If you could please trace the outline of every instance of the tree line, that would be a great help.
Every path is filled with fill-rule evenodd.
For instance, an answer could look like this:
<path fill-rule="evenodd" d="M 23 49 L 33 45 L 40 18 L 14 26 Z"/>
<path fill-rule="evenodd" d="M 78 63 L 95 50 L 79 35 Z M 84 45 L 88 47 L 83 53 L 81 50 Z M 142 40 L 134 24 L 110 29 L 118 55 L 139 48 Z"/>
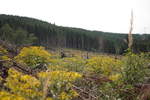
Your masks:
<path fill-rule="evenodd" d="M 55 47 L 64 48 L 72 48 L 84 50 L 100 52 L 108 53 L 123 54 L 128 47 L 128 45 L 127 34 L 106 32 L 98 31 L 91 31 L 83 29 L 77 28 L 59 26 L 43 21 L 37 19 L 24 17 L 8 15 L 2 15 L 4 14 L 0 15 L 0 39 L 9 41 L 10 42 L 19 46 L 27 44 L 34 45 L 41 45 L 46 47 L 47 48 Z M 141 35 L 137 34 L 134 34 L 133 37 L 133 47 L 132 47 L 134 52 L 149 52 L 150 50 L 150 35 L 146 34 Z"/>

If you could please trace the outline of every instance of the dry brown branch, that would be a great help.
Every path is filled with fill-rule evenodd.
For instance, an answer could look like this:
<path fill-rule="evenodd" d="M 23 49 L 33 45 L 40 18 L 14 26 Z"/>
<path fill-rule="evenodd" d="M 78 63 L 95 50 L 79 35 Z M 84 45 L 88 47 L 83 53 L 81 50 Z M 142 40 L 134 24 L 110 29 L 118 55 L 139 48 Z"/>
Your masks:
<path fill-rule="evenodd" d="M 50 79 L 51 78 L 47 77 L 43 85 L 44 85 L 43 88 L 43 96 L 41 100 L 46 100 L 46 99 L 48 92 L 48 87 Z M 45 71 L 48 72 L 50 70 Z"/>
<path fill-rule="evenodd" d="M 139 96 L 138 96 L 140 100 L 150 100 L 150 84 L 138 84 L 135 86 L 138 90 L 139 94 Z"/>
<path fill-rule="evenodd" d="M 111 82 L 113 81 L 108 78 L 109 77 L 102 76 L 90 75 L 91 76 L 84 75 L 83 76 L 85 80 L 93 82 L 97 84 L 101 84 L 107 82 Z"/>
<path fill-rule="evenodd" d="M 99 93 L 96 92 L 98 88 L 98 86 L 106 82 L 113 82 L 107 78 L 108 77 L 93 75 L 83 75 L 83 80 L 82 78 L 83 84 L 85 81 L 85 84 L 93 84 L 93 87 L 86 87 L 82 86 L 84 87 L 80 86 L 82 87 L 74 85 L 72 86 L 73 90 L 75 90 L 79 95 L 77 100 L 99 100 L 100 98 L 98 97 L 103 96 L 105 96 L 105 94 L 103 94 L 103 93 L 99 91 Z"/>
<path fill-rule="evenodd" d="M 72 88 L 74 88 L 72 89 L 78 92 L 80 98 L 82 98 L 82 100 L 88 100 L 88 98 L 91 98 L 89 100 L 98 100 L 98 97 L 91 94 L 90 92 L 86 91 L 83 89 L 74 85 L 73 86 Z"/>

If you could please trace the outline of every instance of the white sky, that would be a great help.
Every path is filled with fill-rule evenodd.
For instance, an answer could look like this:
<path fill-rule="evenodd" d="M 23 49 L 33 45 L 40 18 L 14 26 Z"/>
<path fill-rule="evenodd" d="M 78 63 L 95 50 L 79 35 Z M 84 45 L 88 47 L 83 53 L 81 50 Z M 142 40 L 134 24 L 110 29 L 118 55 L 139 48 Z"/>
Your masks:
<path fill-rule="evenodd" d="M 129 30 L 129 21 L 131 14 L 131 9 L 133 9 L 134 17 L 134 33 L 142 33 L 147 32 L 145 33 L 150 33 L 150 0 L 0 0 L 0 14 L 8 14 L 24 16 L 31 17 L 39 19 L 50 22 L 50 23 L 54 23 L 57 25 L 65 26 L 82 28 L 90 30 L 96 30 L 110 32 L 120 32 L 127 33 Z"/>

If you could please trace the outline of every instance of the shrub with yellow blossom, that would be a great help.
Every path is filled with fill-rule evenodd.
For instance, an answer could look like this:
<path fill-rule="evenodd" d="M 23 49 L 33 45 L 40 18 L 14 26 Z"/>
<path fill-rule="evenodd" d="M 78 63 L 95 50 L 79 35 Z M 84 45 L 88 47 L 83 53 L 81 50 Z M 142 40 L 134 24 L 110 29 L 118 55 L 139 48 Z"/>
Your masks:
<path fill-rule="evenodd" d="M 75 72 L 58 71 L 57 71 L 53 71 L 49 72 L 42 72 L 38 74 L 39 78 L 43 84 L 43 88 L 44 86 L 46 81 L 48 80 L 48 85 L 47 90 L 50 91 L 50 95 L 51 94 L 53 99 L 56 100 L 70 100 L 78 95 L 77 92 L 72 89 L 72 85 L 73 85 L 72 83 L 76 80 L 82 77 L 81 75 Z"/>
<path fill-rule="evenodd" d="M 48 95 L 47 94 L 44 100 L 70 100 L 75 97 L 78 96 L 77 92 L 72 89 L 73 82 L 79 78 L 83 77 L 79 74 L 75 72 L 57 71 L 46 72 L 42 72 L 38 73 L 38 78 L 28 75 L 26 75 L 12 68 L 10 68 L 9 71 L 9 75 L 6 79 L 6 83 L 4 85 L 11 90 L 8 91 L 4 90 L 0 90 L 0 100 L 42 100 L 44 94 L 45 96 L 44 89 L 46 84 L 48 84 L 47 91 L 46 91 Z M 48 80 L 48 83 L 45 82 Z"/>
<path fill-rule="evenodd" d="M 97 56 L 99 57 L 94 57 L 88 60 L 87 61 L 86 67 L 87 66 L 85 69 L 85 71 L 94 73 L 99 74 L 105 75 L 106 76 L 115 75 L 116 73 L 121 71 L 122 69 L 121 64 L 122 62 L 121 61 L 110 57 L 104 56 Z"/>
<path fill-rule="evenodd" d="M 12 94 L 8 92 L 4 91 L 0 91 L 0 100 L 27 100 L 25 98 L 21 96 L 16 94 Z"/>
<path fill-rule="evenodd" d="M 1 45 L 0 48 L 0 54 L 7 54 L 8 53 L 6 49 L 4 49 Z"/>
<path fill-rule="evenodd" d="M 2 64 L 2 66 L 0 66 L 0 67 L 2 67 L 2 66 L 4 67 L 4 66 L 8 68 L 9 67 L 12 65 L 12 62 L 10 62 L 11 61 L 10 57 L 9 58 L 8 51 L 4 48 L 2 46 L 0 46 L 0 62 L 1 60 L 5 62 L 1 63 Z M 0 70 L 0 75 L 1 75 L 1 73 L 3 73 L 3 72 L 1 72 L 1 70 Z M 2 68 L 1 68 L 2 69 Z"/>
<path fill-rule="evenodd" d="M 10 60 L 10 58 L 8 56 L 8 51 L 1 46 L 0 47 L 0 60 Z"/>
<path fill-rule="evenodd" d="M 9 75 L 6 80 L 7 83 L 5 83 L 5 87 L 6 86 L 11 90 L 10 92 L 22 97 L 26 98 L 27 100 L 31 100 L 36 98 L 40 98 L 38 97 L 42 96 L 42 92 L 39 90 L 41 82 L 40 84 L 40 81 L 33 77 L 29 75 L 25 75 L 20 72 L 19 72 L 12 68 L 10 68 L 9 71 Z"/>
<path fill-rule="evenodd" d="M 25 65 L 29 66 L 33 68 L 41 64 L 48 64 L 50 61 L 51 54 L 48 52 L 42 47 L 30 46 L 32 47 L 25 47 L 20 51 L 19 55 L 14 58 L 20 63 L 27 64 Z"/>

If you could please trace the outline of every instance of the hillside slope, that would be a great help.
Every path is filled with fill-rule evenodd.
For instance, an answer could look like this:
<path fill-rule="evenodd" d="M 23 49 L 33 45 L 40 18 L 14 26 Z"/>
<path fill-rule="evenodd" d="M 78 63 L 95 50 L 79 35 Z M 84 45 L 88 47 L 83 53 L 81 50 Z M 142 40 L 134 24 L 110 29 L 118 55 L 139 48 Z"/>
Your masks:
<path fill-rule="evenodd" d="M 124 52 L 127 48 L 127 34 L 110 33 L 106 32 L 98 31 L 91 31 L 83 29 L 78 28 L 64 27 L 53 24 L 43 21 L 31 18 L 17 16 L 7 15 L 2 15 L 4 14 L 0 15 L 0 29 L 5 25 L 7 24 L 13 29 L 21 28 L 27 31 L 28 33 L 33 34 L 38 38 L 36 42 L 33 44 L 44 46 L 48 48 L 52 47 L 67 48 L 72 48 L 85 50 L 102 52 L 109 53 L 116 53 L 120 54 Z M 146 34 L 142 35 L 136 34 L 134 35 L 133 36 L 134 41 L 133 45 L 133 49 L 136 53 L 137 52 L 141 51 L 146 52 L 150 51 L 150 35 Z M 3 34 L 0 30 L 0 36 Z"/>

